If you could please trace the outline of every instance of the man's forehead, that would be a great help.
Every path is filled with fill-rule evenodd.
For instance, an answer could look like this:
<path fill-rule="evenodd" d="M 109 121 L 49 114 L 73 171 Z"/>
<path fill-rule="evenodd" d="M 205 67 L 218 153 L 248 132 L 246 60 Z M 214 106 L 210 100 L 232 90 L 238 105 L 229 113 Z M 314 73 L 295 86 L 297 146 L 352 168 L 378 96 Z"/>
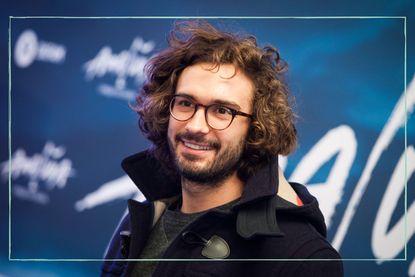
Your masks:
<path fill-rule="evenodd" d="M 253 97 L 254 85 L 250 78 L 239 69 L 232 64 L 221 64 L 199 63 L 185 68 L 179 78 L 176 89 L 176 94 L 185 94 L 190 96 L 197 101 L 224 102 L 233 103 L 239 106 L 248 100 L 248 104 Z"/>

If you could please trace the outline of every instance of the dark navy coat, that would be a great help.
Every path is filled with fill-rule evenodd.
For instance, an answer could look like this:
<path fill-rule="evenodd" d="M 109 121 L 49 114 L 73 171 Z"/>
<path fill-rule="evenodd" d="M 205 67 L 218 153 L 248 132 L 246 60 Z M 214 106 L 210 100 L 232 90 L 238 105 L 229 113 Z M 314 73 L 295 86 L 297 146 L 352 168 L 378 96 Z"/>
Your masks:
<path fill-rule="evenodd" d="M 210 210 L 188 225 L 170 244 L 156 268 L 153 276 L 307 276 L 328 276 L 332 277 L 343 276 L 343 269 L 340 255 L 326 240 L 326 228 L 323 216 L 319 209 L 317 200 L 300 184 L 290 183 L 303 202 L 303 206 L 289 206 L 283 199 L 276 195 L 278 190 L 278 181 L 277 160 L 257 171 L 246 183 L 241 199 L 228 211 L 214 209 Z M 106 260 L 102 267 L 102 276 L 130 276 L 136 261 L 144 247 L 157 217 L 159 199 L 166 199 L 180 195 L 180 181 L 171 179 L 163 174 L 158 162 L 145 152 L 127 158 L 123 162 L 123 168 L 147 198 L 147 202 L 128 201 L 128 214 L 124 217 L 114 233 L 105 255 Z M 229 255 L 224 259 L 210 259 L 202 253 L 207 241 L 215 235 L 223 239 L 229 248 Z M 195 235 L 189 239 L 189 234 Z"/>

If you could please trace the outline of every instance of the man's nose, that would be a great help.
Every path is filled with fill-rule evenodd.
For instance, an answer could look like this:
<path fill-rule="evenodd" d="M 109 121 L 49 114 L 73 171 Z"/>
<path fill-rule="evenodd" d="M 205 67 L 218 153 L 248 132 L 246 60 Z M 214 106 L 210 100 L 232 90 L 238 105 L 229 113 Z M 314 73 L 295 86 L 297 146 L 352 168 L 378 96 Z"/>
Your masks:
<path fill-rule="evenodd" d="M 187 131 L 195 133 L 203 133 L 205 134 L 209 132 L 210 128 L 207 122 L 205 115 L 205 111 L 203 108 L 199 108 L 195 113 L 192 118 L 188 120 L 185 127 Z"/>

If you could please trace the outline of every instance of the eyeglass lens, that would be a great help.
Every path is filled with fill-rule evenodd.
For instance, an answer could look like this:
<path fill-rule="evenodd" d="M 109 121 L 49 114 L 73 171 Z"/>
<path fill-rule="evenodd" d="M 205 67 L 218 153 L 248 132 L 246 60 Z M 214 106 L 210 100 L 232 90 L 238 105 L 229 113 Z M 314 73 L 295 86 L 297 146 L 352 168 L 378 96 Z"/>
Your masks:
<path fill-rule="evenodd" d="M 231 109 L 225 106 L 218 104 L 212 104 L 214 105 L 204 106 L 206 110 L 205 113 L 207 122 L 209 126 L 215 129 L 224 129 L 228 127 L 231 123 L 234 117 L 233 113 Z M 190 99 L 183 96 L 176 96 L 171 100 L 170 111 L 172 116 L 176 119 L 180 121 L 184 121 L 188 120 L 193 117 L 197 110 L 198 106 L 203 106 L 195 103 Z"/>

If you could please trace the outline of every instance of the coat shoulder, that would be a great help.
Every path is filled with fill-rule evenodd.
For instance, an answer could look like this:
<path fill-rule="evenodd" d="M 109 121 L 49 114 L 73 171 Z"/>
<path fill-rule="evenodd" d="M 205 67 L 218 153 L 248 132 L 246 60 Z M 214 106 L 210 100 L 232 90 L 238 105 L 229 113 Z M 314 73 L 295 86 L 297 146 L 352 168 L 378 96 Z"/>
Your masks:
<path fill-rule="evenodd" d="M 130 233 L 131 235 L 131 228 L 130 217 L 128 213 L 123 216 L 111 238 L 110 242 L 107 247 L 104 256 L 105 261 L 102 265 L 101 270 L 102 271 L 101 276 L 120 276 L 124 272 L 127 262 L 118 260 L 127 258 L 128 252 Z"/>

